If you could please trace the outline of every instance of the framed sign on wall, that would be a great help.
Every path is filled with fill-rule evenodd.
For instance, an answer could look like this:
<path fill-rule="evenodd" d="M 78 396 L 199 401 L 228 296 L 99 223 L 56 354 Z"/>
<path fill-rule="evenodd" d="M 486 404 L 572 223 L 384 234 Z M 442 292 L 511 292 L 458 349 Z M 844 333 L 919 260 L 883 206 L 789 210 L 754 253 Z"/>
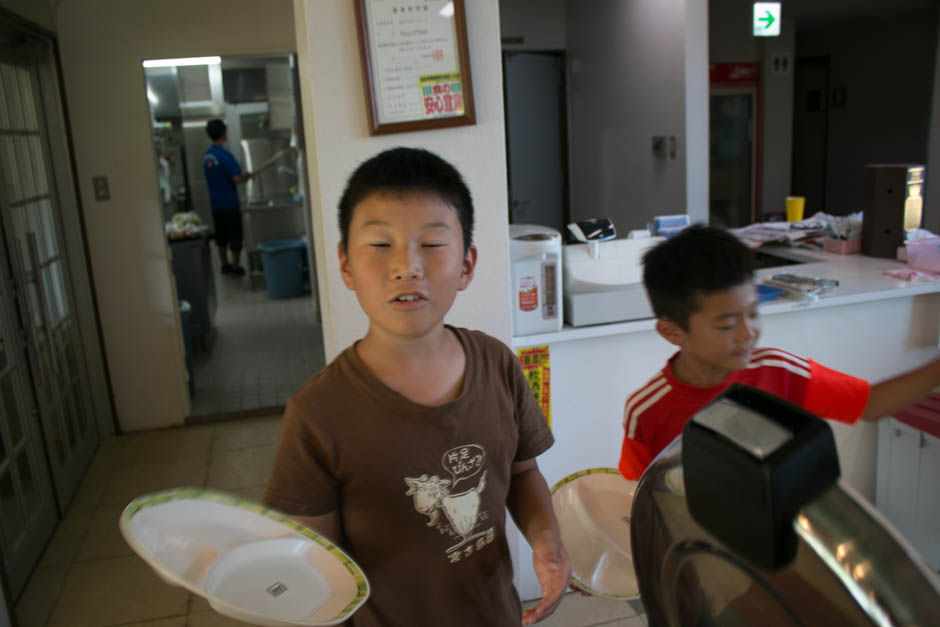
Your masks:
<path fill-rule="evenodd" d="M 467 38 L 466 21 L 463 0 L 355 0 L 362 68 L 367 100 L 370 134 L 375 135 L 475 124 L 475 120 Z"/>

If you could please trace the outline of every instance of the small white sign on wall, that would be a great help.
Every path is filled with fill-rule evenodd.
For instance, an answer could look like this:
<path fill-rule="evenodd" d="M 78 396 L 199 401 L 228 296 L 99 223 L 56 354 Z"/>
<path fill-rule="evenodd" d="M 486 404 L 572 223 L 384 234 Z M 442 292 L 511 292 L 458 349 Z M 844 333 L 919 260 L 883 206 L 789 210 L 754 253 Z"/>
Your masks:
<path fill-rule="evenodd" d="M 755 2 L 753 6 L 753 35 L 759 37 L 771 37 L 780 35 L 781 2 Z"/>
<path fill-rule="evenodd" d="M 770 66 L 771 73 L 778 74 L 791 74 L 792 64 L 791 56 L 789 52 L 777 52 L 772 55 L 770 63 L 771 67 Z"/>

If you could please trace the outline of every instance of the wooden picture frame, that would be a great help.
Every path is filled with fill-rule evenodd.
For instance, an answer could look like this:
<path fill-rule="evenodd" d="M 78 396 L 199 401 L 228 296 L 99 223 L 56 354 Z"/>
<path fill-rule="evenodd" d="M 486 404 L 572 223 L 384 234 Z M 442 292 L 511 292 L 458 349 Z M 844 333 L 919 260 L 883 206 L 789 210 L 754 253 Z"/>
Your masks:
<path fill-rule="evenodd" d="M 354 0 L 358 30 L 361 62 L 366 95 L 370 135 L 378 135 L 476 124 L 475 118 L 464 4 L 464 0 Z"/>

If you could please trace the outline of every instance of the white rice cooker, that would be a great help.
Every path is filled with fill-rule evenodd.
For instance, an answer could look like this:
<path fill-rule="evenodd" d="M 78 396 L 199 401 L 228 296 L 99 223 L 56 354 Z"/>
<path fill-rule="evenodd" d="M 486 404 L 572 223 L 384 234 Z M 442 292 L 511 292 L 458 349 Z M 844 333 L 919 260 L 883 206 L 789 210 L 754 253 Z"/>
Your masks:
<path fill-rule="evenodd" d="M 511 273 L 511 290 L 510 294 L 513 312 L 513 335 L 518 336 L 557 331 L 561 330 L 563 322 L 562 307 L 562 238 L 560 232 L 549 227 L 534 225 L 514 224 L 509 226 Z"/>

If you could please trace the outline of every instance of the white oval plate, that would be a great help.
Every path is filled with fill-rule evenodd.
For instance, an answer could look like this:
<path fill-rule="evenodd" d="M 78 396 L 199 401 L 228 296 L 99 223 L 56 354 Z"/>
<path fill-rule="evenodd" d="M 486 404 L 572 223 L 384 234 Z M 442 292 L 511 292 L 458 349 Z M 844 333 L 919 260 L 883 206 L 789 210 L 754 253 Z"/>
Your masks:
<path fill-rule="evenodd" d="M 286 515 L 253 502 L 228 494 L 195 488 L 180 488 L 138 497 L 125 508 L 120 521 L 122 535 L 134 551 L 150 564 L 161 578 L 169 583 L 182 586 L 207 599 L 218 612 L 248 623 L 278 627 L 302 625 L 333 625 L 348 619 L 369 597 L 369 584 L 359 566 L 344 552 L 324 537 L 298 523 Z"/>
<path fill-rule="evenodd" d="M 574 473 L 557 482 L 551 489 L 553 507 L 559 524 L 563 543 L 567 550 L 573 566 L 572 581 L 578 587 L 594 595 L 619 600 L 640 598 L 633 565 L 629 527 L 632 504 L 637 482 L 625 480 L 616 468 L 593 468 Z"/>

